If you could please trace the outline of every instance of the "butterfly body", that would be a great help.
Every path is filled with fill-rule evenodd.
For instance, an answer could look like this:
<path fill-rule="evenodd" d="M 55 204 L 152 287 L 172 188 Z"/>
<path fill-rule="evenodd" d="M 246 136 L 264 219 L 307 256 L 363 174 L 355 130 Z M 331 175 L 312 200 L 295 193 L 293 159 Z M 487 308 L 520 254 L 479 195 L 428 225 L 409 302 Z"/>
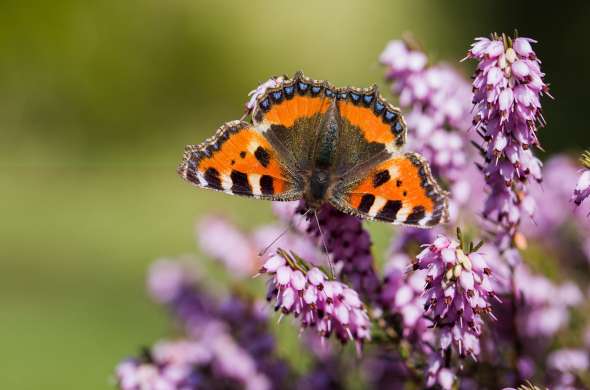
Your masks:
<path fill-rule="evenodd" d="M 447 219 L 447 197 L 432 177 L 426 160 L 414 153 L 400 153 L 399 149 L 405 142 L 406 126 L 399 110 L 384 100 L 376 89 L 336 88 L 324 81 L 311 80 L 298 72 L 293 78 L 283 80 L 260 95 L 252 112 L 252 122 L 235 121 L 224 124 L 212 138 L 199 145 L 187 147 L 183 161 L 179 168 L 180 175 L 194 185 L 238 195 L 270 200 L 305 200 L 307 206 L 315 210 L 327 203 L 344 212 L 363 218 L 380 220 L 396 224 L 431 226 Z"/>

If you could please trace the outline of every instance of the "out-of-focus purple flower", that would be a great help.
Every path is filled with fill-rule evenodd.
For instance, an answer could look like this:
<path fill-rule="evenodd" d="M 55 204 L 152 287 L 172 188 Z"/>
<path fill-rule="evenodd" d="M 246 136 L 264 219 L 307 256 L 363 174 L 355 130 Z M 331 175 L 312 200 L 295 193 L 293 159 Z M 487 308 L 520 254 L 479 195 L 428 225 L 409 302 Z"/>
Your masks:
<path fill-rule="evenodd" d="M 435 326 L 441 328 L 440 346 L 443 350 L 454 345 L 461 356 L 470 355 L 475 359 L 480 352 L 479 337 L 481 335 L 482 315 L 491 313 L 490 299 L 495 296 L 489 277 L 491 271 L 482 255 L 475 252 L 466 254 L 460 246 L 459 242 L 442 235 L 438 235 L 434 242 L 426 247 L 416 258 L 413 269 L 422 270 L 427 270 L 425 292 L 425 309 L 426 315 L 430 316 Z"/>
<path fill-rule="evenodd" d="M 573 160 L 563 155 L 558 155 L 551 158 L 545 162 L 543 170 L 543 185 L 532 185 L 529 189 L 530 196 L 536 200 L 539 204 L 546 205 L 551 205 L 551 207 L 541 207 L 537 208 L 533 219 L 524 219 L 522 223 L 522 230 L 527 236 L 534 237 L 541 237 L 545 240 L 557 235 L 556 232 L 563 224 L 571 220 L 572 215 L 571 206 L 567 204 L 571 194 L 571 190 L 575 184 L 578 177 L 577 170 Z"/>
<path fill-rule="evenodd" d="M 470 123 L 470 100 L 471 90 L 469 85 L 463 77 L 452 67 L 446 64 L 429 65 L 426 54 L 421 51 L 410 47 L 407 42 L 396 40 L 388 43 L 380 58 L 380 62 L 387 67 L 386 78 L 393 81 L 392 90 L 395 94 L 400 96 L 400 104 L 405 107 L 421 105 L 430 118 L 437 124 L 447 123 L 453 128 L 464 130 L 468 130 Z"/>
<path fill-rule="evenodd" d="M 571 390 L 586 389 L 586 386 L 579 380 L 577 375 L 581 373 L 587 373 L 590 366 L 589 352 L 581 349 L 562 349 L 551 353 L 547 358 L 547 364 L 549 371 L 551 385 L 551 389 L 562 390 Z"/>
<path fill-rule="evenodd" d="M 252 302 L 236 296 L 231 296 L 224 299 L 216 299 L 203 291 L 199 288 L 196 275 L 191 272 L 187 265 L 167 260 L 157 261 L 151 268 L 148 277 L 148 285 L 151 293 L 158 302 L 165 304 L 170 311 L 186 330 L 187 334 L 193 339 L 198 340 L 202 339 L 204 334 L 219 326 L 224 332 L 231 336 L 244 352 L 254 357 L 258 368 L 276 386 L 283 384 L 288 374 L 288 369 L 284 362 L 275 357 L 275 340 L 268 330 L 268 319 L 259 302 Z"/>
<path fill-rule="evenodd" d="M 159 303 L 165 304 L 171 302 L 180 294 L 180 290 L 186 285 L 193 282 L 195 279 L 194 270 L 187 267 L 177 261 L 165 259 L 160 259 L 152 264 L 148 273 L 147 280 L 147 286 L 148 290 L 154 299 Z"/>
<path fill-rule="evenodd" d="M 409 111 L 406 119 L 409 129 L 414 132 L 408 140 L 408 147 L 421 153 L 427 158 L 435 175 L 441 176 L 453 186 L 456 182 L 462 182 L 462 187 L 469 186 L 469 181 L 462 181 L 462 172 L 472 157 L 466 153 L 469 149 L 465 147 L 468 142 L 468 131 L 471 125 L 471 89 L 467 80 L 452 67 L 446 64 L 429 65 L 425 54 L 421 51 L 412 48 L 406 41 L 390 41 L 380 57 L 380 62 L 387 67 L 386 78 L 392 81 L 391 91 L 399 97 L 401 106 Z M 461 201 L 453 197 L 455 193 L 451 192 L 453 200 Z M 460 131 L 449 131 L 451 129 Z"/>
<path fill-rule="evenodd" d="M 534 275 L 523 266 L 518 266 L 515 275 L 516 290 L 522 295 L 523 304 L 520 308 L 518 315 L 519 328 L 523 337 L 540 341 L 540 337 L 549 338 L 569 322 L 569 309 L 583 302 L 583 294 L 575 284 L 566 282 L 560 286 L 555 284 L 543 276 L 539 275 Z"/>
<path fill-rule="evenodd" d="M 328 279 L 326 275 L 318 268 L 314 267 L 308 270 L 296 263 L 299 260 L 281 251 L 269 259 L 261 268 L 259 272 L 271 276 L 268 282 L 267 300 L 274 301 L 275 310 L 280 310 L 283 315 L 291 314 L 300 319 L 302 328 L 313 328 L 323 337 L 328 338 L 333 332 L 342 343 L 353 340 L 359 349 L 363 342 L 370 339 L 370 322 L 367 312 L 356 291 L 337 281 Z"/>
<path fill-rule="evenodd" d="M 233 383 L 233 386 L 242 387 L 254 390 L 271 388 L 271 383 L 265 375 L 258 371 L 256 363 L 252 357 L 238 346 L 233 339 L 217 326 L 209 326 L 199 340 L 159 341 L 144 358 L 128 359 L 120 363 L 116 370 L 117 383 L 121 390 L 191 390 L 197 388 L 209 388 Z"/>
<path fill-rule="evenodd" d="M 535 369 L 535 365 L 534 361 L 530 357 L 524 356 L 523 356 L 518 359 L 517 363 L 517 367 L 518 373 L 520 378 L 528 379 L 532 377 L 534 374 Z"/>
<path fill-rule="evenodd" d="M 393 255 L 389 263 L 386 266 L 385 276 L 382 286 L 380 300 L 380 306 L 390 313 L 400 316 L 400 323 L 402 334 L 406 339 L 421 342 L 426 341 L 429 335 L 429 327 L 431 323 L 424 316 L 424 301 L 422 297 L 423 292 L 426 281 L 427 270 L 417 270 L 411 273 L 406 273 L 410 266 L 410 258 L 402 254 Z"/>
<path fill-rule="evenodd" d="M 274 253 L 279 247 L 287 248 L 297 254 L 311 264 L 316 265 L 322 265 L 325 261 L 325 254 L 320 250 L 315 239 L 311 239 L 309 236 L 298 231 L 290 231 L 284 233 L 285 227 L 281 224 L 265 225 L 257 229 L 253 233 L 253 240 L 258 248 L 265 248 L 278 237 L 281 238 L 276 243 L 268 248 L 267 253 Z M 288 206 L 290 202 L 281 202 L 284 206 Z M 277 209 L 281 208 L 273 205 L 273 209 Z M 263 259 L 265 260 L 268 258 L 268 254 Z M 292 218 L 297 218 L 298 214 Z M 284 220 L 288 220 L 287 216 Z"/>
<path fill-rule="evenodd" d="M 439 353 L 433 353 L 428 359 L 426 375 L 426 387 L 432 387 L 438 385 L 444 390 L 451 390 L 453 383 L 455 379 L 455 375 L 451 369 L 445 367 L 443 359 Z"/>
<path fill-rule="evenodd" d="M 343 373 L 343 367 L 341 367 L 340 360 L 331 358 L 333 359 L 328 359 L 316 361 L 310 371 L 300 378 L 297 383 L 295 388 L 298 390 L 306 390 L 310 389 L 319 390 L 323 390 L 342 389 L 346 388 L 346 377 Z"/>
<path fill-rule="evenodd" d="M 368 354 L 363 359 L 362 369 L 368 382 L 368 388 L 375 389 L 400 390 L 407 388 L 407 380 L 411 377 L 411 373 L 407 366 L 408 360 L 391 350 L 387 351 L 382 350 L 372 354 Z"/>
<path fill-rule="evenodd" d="M 260 260 L 257 254 L 259 250 L 254 244 L 251 238 L 236 227 L 221 217 L 212 216 L 208 216 L 201 219 L 197 227 L 197 238 L 201 249 L 206 255 L 222 262 L 230 273 L 242 277 L 246 277 L 252 274 L 260 265 Z"/>
<path fill-rule="evenodd" d="M 590 359 L 588 351 L 580 349 L 561 349 L 550 354 L 547 359 L 547 363 L 548 367 L 562 372 L 585 371 L 590 368 Z"/>
<path fill-rule="evenodd" d="M 490 191 L 484 210 L 484 217 L 491 222 L 490 227 L 496 233 L 497 243 L 502 250 L 512 246 L 517 239 L 518 228 L 523 212 L 531 216 L 535 211 L 535 201 L 528 195 L 527 182 L 530 177 L 541 182 L 541 162 L 532 154 L 531 147 L 539 146 L 537 135 L 537 123 L 545 124 L 541 112 L 540 97 L 549 91 L 543 80 L 544 75 L 540 69 L 540 63 L 530 45 L 533 40 L 526 38 L 517 38 L 513 40 L 504 35 L 498 36 L 494 35 L 492 39 L 478 38 L 469 51 L 466 58 L 478 60 L 478 64 L 473 83 L 475 112 L 474 125 L 484 141 L 482 152 L 485 158 L 483 172 Z"/>
<path fill-rule="evenodd" d="M 571 189 L 575 186 L 579 176 L 577 165 L 573 159 L 563 155 L 558 155 L 551 158 L 544 164 L 543 175 L 543 185 L 530 185 L 530 194 L 539 204 L 552 206 L 550 207 L 538 207 L 533 219 L 526 218 L 522 221 L 521 230 L 528 237 L 539 239 L 537 243 L 549 248 L 560 257 L 561 262 L 575 263 L 580 250 L 590 262 L 590 221 L 587 217 L 590 213 L 590 202 L 586 202 L 575 208 L 570 202 L 571 196 Z"/>
<path fill-rule="evenodd" d="M 274 208 L 277 214 L 286 221 L 289 221 L 302 232 L 309 236 L 318 248 L 323 248 L 324 242 L 334 264 L 338 267 L 340 276 L 365 298 L 371 301 L 376 298 L 376 294 L 379 287 L 379 281 L 374 266 L 374 261 L 371 251 L 372 242 L 368 233 L 363 227 L 360 219 L 343 213 L 325 204 L 317 213 L 317 218 L 321 229 L 321 233 L 314 216 L 307 220 L 302 217 L 307 210 L 304 203 L 300 202 L 297 207 L 293 207 L 294 203 L 276 202 Z M 291 246 L 282 245 L 287 248 Z"/>

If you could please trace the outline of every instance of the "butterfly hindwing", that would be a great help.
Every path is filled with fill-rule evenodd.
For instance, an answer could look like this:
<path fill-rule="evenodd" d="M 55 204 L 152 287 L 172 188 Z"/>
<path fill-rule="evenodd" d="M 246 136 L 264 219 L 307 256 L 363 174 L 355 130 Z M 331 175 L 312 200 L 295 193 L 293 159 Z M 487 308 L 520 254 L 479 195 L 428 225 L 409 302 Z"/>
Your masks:
<path fill-rule="evenodd" d="M 242 121 L 234 121 L 225 124 L 219 129 L 214 136 L 201 144 L 187 147 L 183 160 L 178 169 L 180 175 L 189 182 L 200 187 L 212 189 L 238 195 L 249 196 L 261 199 L 276 200 L 292 200 L 301 198 L 301 187 L 280 161 L 277 152 L 266 138 L 250 124 Z"/>
<path fill-rule="evenodd" d="M 394 156 L 387 160 L 377 164 L 356 180 L 351 180 L 349 184 L 344 183 L 330 201 L 334 206 L 342 211 L 364 218 L 379 220 L 392 223 L 425 227 L 435 225 L 448 219 L 447 202 L 446 194 L 438 185 L 432 176 L 427 162 L 419 155 L 414 153 L 407 153 Z"/>

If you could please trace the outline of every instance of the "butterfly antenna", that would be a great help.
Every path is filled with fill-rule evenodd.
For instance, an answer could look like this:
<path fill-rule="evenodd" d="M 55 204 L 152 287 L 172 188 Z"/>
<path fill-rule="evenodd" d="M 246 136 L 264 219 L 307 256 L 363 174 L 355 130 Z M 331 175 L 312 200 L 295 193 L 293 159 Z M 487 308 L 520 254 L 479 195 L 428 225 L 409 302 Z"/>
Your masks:
<path fill-rule="evenodd" d="M 322 230 L 317 213 L 314 209 L 314 214 L 315 220 L 317 224 L 320 235 L 324 250 L 325 251 L 328 262 L 329 265 L 332 278 L 335 278 L 335 272 L 333 263 L 330 257 L 328 249 L 326 244 L 325 237 Z"/>
<path fill-rule="evenodd" d="M 286 228 L 276 237 L 262 250 L 258 253 L 258 256 L 264 256 L 272 246 L 280 240 L 289 230 L 293 228 L 295 229 L 298 227 L 302 220 L 304 220 L 307 215 L 311 210 L 312 209 L 308 209 L 302 216 L 301 219 L 298 220 L 296 226 L 293 222 L 293 219 L 289 220 L 289 222 Z"/>

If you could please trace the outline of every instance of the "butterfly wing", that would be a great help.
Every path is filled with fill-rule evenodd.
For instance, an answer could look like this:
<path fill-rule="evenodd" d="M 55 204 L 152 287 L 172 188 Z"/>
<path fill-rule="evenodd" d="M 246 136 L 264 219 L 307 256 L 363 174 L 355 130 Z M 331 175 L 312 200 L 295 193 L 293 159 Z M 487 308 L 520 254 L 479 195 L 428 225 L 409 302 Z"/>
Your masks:
<path fill-rule="evenodd" d="M 377 86 L 361 89 L 349 87 L 339 89 L 337 93 L 337 104 L 343 133 L 357 133 L 363 137 L 366 142 L 382 144 L 388 152 L 392 153 L 400 149 L 404 144 L 406 139 L 407 127 L 399 109 L 388 102 L 379 94 Z"/>
<path fill-rule="evenodd" d="M 299 72 L 292 79 L 284 79 L 273 88 L 269 88 L 258 97 L 252 112 L 253 124 L 241 121 L 230 122 L 221 127 L 212 138 L 199 145 L 187 147 L 183 161 L 179 168 L 180 175 L 194 185 L 240 195 L 272 200 L 294 200 L 302 198 L 304 184 L 302 174 L 311 169 L 311 161 L 321 118 L 329 108 L 334 96 L 333 88 L 326 82 L 309 79 Z"/>
<path fill-rule="evenodd" d="M 267 89 L 262 95 L 258 97 L 252 113 L 253 122 L 257 130 L 261 132 L 277 150 L 285 161 L 297 171 L 309 171 L 312 167 L 312 159 L 315 145 L 318 138 L 319 124 L 332 103 L 335 95 L 335 88 L 325 81 L 314 80 L 304 76 L 301 72 L 297 72 L 292 79 L 286 79 L 279 83 L 277 87 Z"/>
<path fill-rule="evenodd" d="M 192 184 L 201 187 L 238 195 L 270 200 L 293 200 L 300 199 L 302 195 L 302 184 L 299 180 L 280 159 L 280 154 L 262 134 L 251 124 L 241 121 L 234 121 L 225 124 L 218 129 L 215 135 L 201 144 L 197 145 L 187 146 L 182 163 L 178 169 L 179 174 L 186 180 Z"/>
<path fill-rule="evenodd" d="M 383 221 L 391 223 L 424 227 L 432 226 L 442 222 L 446 222 L 448 218 L 448 203 L 446 194 L 438 185 L 432 176 L 427 161 L 416 153 L 406 153 L 394 156 L 373 166 L 362 175 L 348 178 L 343 180 L 341 186 L 337 187 L 330 202 L 335 207 L 344 212 L 364 218 Z"/>

